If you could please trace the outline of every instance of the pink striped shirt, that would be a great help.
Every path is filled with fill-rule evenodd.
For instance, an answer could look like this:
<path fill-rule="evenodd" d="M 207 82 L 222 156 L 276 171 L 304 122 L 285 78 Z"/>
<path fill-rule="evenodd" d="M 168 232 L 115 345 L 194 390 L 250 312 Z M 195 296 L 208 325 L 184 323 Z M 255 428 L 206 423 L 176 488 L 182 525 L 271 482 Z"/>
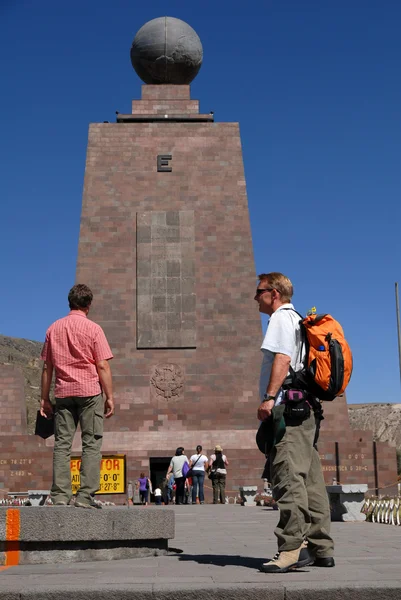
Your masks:
<path fill-rule="evenodd" d="M 112 353 L 102 328 L 97 324 L 87 318 L 84 312 L 77 310 L 71 310 L 67 316 L 54 322 L 47 331 L 45 341 L 40 358 L 54 365 L 56 378 L 55 383 L 55 398 L 95 396 L 101 393 L 101 387 L 96 367 L 96 362 L 113 358 Z"/>

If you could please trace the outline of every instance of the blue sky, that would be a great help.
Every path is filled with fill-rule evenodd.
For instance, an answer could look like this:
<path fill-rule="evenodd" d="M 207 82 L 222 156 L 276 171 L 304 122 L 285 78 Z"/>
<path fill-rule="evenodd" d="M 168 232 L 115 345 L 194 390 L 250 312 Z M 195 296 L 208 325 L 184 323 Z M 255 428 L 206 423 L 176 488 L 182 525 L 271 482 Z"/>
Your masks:
<path fill-rule="evenodd" d="M 401 57 L 401 3 L 397 0 L 336 0 L 284 0 L 252 2 L 140 2 L 93 0 L 61 2 L 46 0 L 1 0 L 0 7 L 0 121 L 0 192 L 1 206 L 0 251 L 1 261 L 0 334 L 42 340 L 48 324 L 66 313 L 66 294 L 74 282 L 88 126 L 89 122 L 115 121 L 115 111 L 130 112 L 131 98 L 140 98 L 141 83 L 130 65 L 129 50 L 135 33 L 147 20 L 167 14 L 187 21 L 198 33 L 204 45 L 204 63 L 192 86 L 192 97 L 200 100 L 202 112 L 214 111 L 216 120 L 240 122 L 257 272 L 275 270 L 285 272 L 295 284 L 294 304 L 302 313 L 315 304 L 319 312 L 331 312 L 342 324 L 354 354 L 354 374 L 348 390 L 348 402 L 401 402 L 394 290 L 394 281 L 401 281 L 400 257 Z"/>

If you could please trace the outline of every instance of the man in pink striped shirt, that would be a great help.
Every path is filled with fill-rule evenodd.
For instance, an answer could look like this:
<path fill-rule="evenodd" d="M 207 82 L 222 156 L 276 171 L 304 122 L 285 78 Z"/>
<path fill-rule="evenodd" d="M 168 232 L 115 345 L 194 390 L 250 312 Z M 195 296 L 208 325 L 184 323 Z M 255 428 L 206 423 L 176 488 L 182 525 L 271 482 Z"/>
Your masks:
<path fill-rule="evenodd" d="M 78 284 L 72 287 L 68 296 L 70 311 L 67 316 L 54 322 L 47 331 L 41 357 L 43 361 L 40 413 L 47 418 L 51 418 L 54 412 L 55 430 L 55 439 L 53 461 L 53 482 L 51 490 L 51 498 L 55 505 L 68 505 L 72 497 L 70 466 L 71 447 L 78 423 L 80 423 L 82 443 L 82 457 L 80 473 L 80 486 L 76 494 L 75 506 L 85 508 L 100 507 L 93 500 L 93 496 L 99 488 L 100 478 L 101 450 L 103 431 L 103 419 L 111 417 L 114 412 L 111 371 L 109 361 L 113 356 L 102 328 L 87 317 L 93 298 L 92 292 L 86 285 Z M 55 371 L 55 407 L 50 403 L 49 395 L 53 371 Z"/>

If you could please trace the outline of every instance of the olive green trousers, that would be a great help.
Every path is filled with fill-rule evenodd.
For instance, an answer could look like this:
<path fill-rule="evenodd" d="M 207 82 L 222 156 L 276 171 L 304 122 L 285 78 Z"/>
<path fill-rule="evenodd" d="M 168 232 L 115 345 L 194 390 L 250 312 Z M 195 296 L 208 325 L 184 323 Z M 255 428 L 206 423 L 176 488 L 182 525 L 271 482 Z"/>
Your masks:
<path fill-rule="evenodd" d="M 225 503 L 225 494 L 226 478 L 226 474 L 216 473 L 215 474 L 212 480 L 213 492 L 213 504 L 218 504 L 219 502 L 223 504 Z"/>
<path fill-rule="evenodd" d="M 103 435 L 104 403 L 102 395 L 88 397 L 78 397 L 56 398 L 54 420 L 55 418 L 55 439 L 53 459 L 53 482 L 51 490 L 51 498 L 53 502 L 69 502 L 72 496 L 70 464 L 72 442 L 79 422 L 81 428 L 82 450 L 80 473 L 80 485 L 75 498 L 84 503 L 89 503 L 93 494 L 99 489 L 100 479 L 101 449 Z"/>
<path fill-rule="evenodd" d="M 270 461 L 273 496 L 277 502 L 280 512 L 280 519 L 275 531 L 278 541 L 278 551 L 288 551 L 297 549 L 305 538 L 308 542 L 308 548 L 316 557 L 329 557 L 334 555 L 334 544 L 330 534 L 330 508 L 318 452 L 313 446 L 316 427 L 315 418 L 313 413 L 303 422 L 286 420 L 286 431 L 279 443 L 274 447 L 270 455 Z"/>

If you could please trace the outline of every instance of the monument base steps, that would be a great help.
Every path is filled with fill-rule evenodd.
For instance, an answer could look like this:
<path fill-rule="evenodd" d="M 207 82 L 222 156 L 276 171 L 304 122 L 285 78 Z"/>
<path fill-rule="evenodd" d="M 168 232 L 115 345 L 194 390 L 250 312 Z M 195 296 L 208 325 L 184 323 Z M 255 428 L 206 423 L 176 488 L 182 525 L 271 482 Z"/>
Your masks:
<path fill-rule="evenodd" d="M 0 507 L 0 565 L 4 566 L 98 561 L 155 556 L 166 554 L 168 550 L 168 540 L 174 538 L 175 516 L 172 510 L 159 508 L 109 507 L 99 510 L 94 509 L 89 511 L 69 506 L 67 507 L 28 507 L 14 508 Z"/>

